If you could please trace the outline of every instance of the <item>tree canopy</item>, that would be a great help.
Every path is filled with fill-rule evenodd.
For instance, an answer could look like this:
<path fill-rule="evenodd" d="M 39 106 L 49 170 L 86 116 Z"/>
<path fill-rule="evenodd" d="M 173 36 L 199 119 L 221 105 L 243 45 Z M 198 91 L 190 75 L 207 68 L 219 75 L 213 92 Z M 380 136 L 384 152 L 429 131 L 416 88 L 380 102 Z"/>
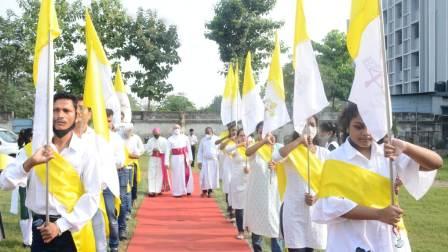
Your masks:
<path fill-rule="evenodd" d="M 91 2 L 90 11 L 95 27 L 102 42 L 109 60 L 113 64 L 128 64 L 132 62 L 140 67 L 135 70 L 123 72 L 125 81 L 139 98 L 148 98 L 148 105 L 152 101 L 159 102 L 174 88 L 166 81 L 174 65 L 180 62 L 180 58 L 176 52 L 180 45 L 175 26 L 168 26 L 160 19 L 155 11 L 139 9 L 135 15 L 128 14 L 120 0 L 99 0 Z M 0 89 L 5 91 L 0 93 L 0 111 L 15 111 L 16 115 L 22 117 L 28 117 L 32 115 L 34 88 L 32 84 L 32 69 L 34 50 L 36 26 L 40 4 L 39 0 L 18 0 L 21 15 L 8 10 L 5 18 L 0 16 Z M 81 0 L 55 0 L 55 6 L 62 35 L 54 41 L 55 55 L 55 85 L 57 90 L 64 90 L 77 94 L 82 94 L 84 84 L 86 60 L 84 30 L 84 16 L 85 6 Z"/>
<path fill-rule="evenodd" d="M 196 109 L 195 105 L 186 97 L 182 94 L 177 94 L 179 95 L 170 95 L 165 98 L 160 104 L 157 110 L 163 112 L 188 112 L 195 111 Z"/>

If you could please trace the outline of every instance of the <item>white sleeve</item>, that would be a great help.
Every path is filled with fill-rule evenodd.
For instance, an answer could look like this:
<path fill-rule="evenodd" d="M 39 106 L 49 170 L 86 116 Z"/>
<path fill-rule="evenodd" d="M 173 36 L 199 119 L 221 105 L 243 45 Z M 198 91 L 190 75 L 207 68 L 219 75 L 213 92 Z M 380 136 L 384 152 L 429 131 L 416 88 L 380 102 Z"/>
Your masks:
<path fill-rule="evenodd" d="M 16 188 L 18 186 L 26 186 L 27 182 L 27 177 L 29 173 L 25 172 L 23 168 L 23 164 L 27 159 L 26 155 L 18 155 L 16 159 L 5 168 L 0 174 L 0 189 L 3 190 L 12 190 Z"/>
<path fill-rule="evenodd" d="M 284 146 L 283 145 L 277 144 L 275 146 L 274 144 L 274 149 L 272 155 L 272 160 L 275 162 L 282 162 L 286 160 L 288 158 L 286 157 L 282 157 L 280 153 L 280 149 Z"/>
<path fill-rule="evenodd" d="M 322 198 L 318 199 L 311 212 L 311 217 L 314 222 L 322 224 L 330 224 L 339 223 L 348 219 L 340 217 L 350 211 L 358 205 L 354 202 L 344 198 L 330 197 L 328 198 Z"/>
<path fill-rule="evenodd" d="M 434 180 L 438 170 L 428 171 L 420 171 L 420 165 L 415 161 L 408 156 L 402 153 L 394 162 L 397 168 L 397 173 L 403 184 L 409 193 L 417 200 L 423 197 L 430 188 Z"/>
<path fill-rule="evenodd" d="M 81 174 L 81 178 L 85 192 L 79 199 L 71 212 L 67 213 L 64 208 L 61 212 L 61 218 L 56 222 L 61 232 L 65 232 L 66 230 L 79 231 L 88 221 L 92 219 L 94 215 L 97 211 L 99 206 L 100 193 L 101 189 L 101 183 L 99 177 L 100 176 L 97 168 L 98 159 L 94 157 L 94 150 L 87 150 L 82 157 L 84 161 Z"/>
<path fill-rule="evenodd" d="M 114 146 L 115 150 L 115 158 L 116 162 L 115 162 L 117 169 L 123 167 L 126 159 L 125 152 L 125 146 L 123 141 L 120 137 L 116 137 L 116 140 L 114 144 L 117 146 Z"/>
<path fill-rule="evenodd" d="M 171 150 L 172 146 L 171 148 L 171 144 L 168 139 L 166 142 L 165 162 L 165 165 L 168 166 L 170 165 L 170 160 Z"/>
<path fill-rule="evenodd" d="M 145 147 L 145 151 L 151 155 L 151 154 L 153 150 L 153 142 L 151 137 L 146 144 Z"/>
<path fill-rule="evenodd" d="M 197 157 L 198 163 L 203 163 L 203 155 L 202 151 L 203 153 L 204 143 L 204 139 L 204 138 L 200 140 L 202 141 L 200 141 L 197 153 Z"/>
<path fill-rule="evenodd" d="M 188 155 L 188 160 L 191 161 L 193 160 L 193 156 L 194 154 L 192 152 L 190 141 L 189 142 L 188 138 L 186 138 L 186 143 L 188 144 L 186 144 Z"/>
<path fill-rule="evenodd" d="M 139 136 L 137 136 L 137 148 L 138 154 L 139 156 L 143 154 L 145 149 L 144 146 L 143 142 Z"/>

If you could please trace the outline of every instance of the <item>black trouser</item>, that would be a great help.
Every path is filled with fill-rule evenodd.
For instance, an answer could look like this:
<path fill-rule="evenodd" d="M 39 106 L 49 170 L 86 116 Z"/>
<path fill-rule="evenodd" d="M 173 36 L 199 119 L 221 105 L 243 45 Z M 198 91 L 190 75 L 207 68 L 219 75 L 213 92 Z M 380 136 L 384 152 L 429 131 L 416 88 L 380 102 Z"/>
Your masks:
<path fill-rule="evenodd" d="M 229 215 L 230 219 L 231 218 L 233 217 L 233 213 L 232 208 L 229 204 L 228 199 L 228 195 L 226 192 L 225 197 L 225 198 L 227 205 L 227 211 Z"/>
<path fill-rule="evenodd" d="M 75 245 L 70 231 L 63 232 L 60 236 L 56 236 L 50 243 L 44 243 L 40 231 L 36 229 L 43 224 L 45 220 L 45 216 L 39 215 L 33 215 L 32 238 L 31 252 L 76 252 L 77 250 Z M 50 216 L 50 222 L 54 222 L 61 217 L 56 216 Z"/>
<path fill-rule="evenodd" d="M 235 209 L 235 213 L 237 228 L 239 233 L 245 232 L 244 231 L 243 222 L 244 210 L 242 209 Z"/>
<path fill-rule="evenodd" d="M 134 202 L 137 198 L 137 189 L 138 185 L 137 178 L 137 174 L 138 170 L 137 169 L 137 165 L 134 164 L 133 167 L 133 177 L 131 193 L 132 201 L 132 205 L 131 205 L 132 207 Z"/>
<path fill-rule="evenodd" d="M 191 167 L 194 167 L 195 159 L 196 161 L 195 157 L 196 149 L 195 145 L 191 145 L 192 156 L 192 160 Z"/>

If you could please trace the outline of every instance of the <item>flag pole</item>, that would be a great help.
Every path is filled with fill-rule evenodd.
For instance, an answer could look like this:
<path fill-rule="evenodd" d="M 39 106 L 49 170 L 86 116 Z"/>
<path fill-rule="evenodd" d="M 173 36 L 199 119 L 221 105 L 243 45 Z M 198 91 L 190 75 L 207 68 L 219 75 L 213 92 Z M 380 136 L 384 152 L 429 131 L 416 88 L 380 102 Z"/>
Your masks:
<path fill-rule="evenodd" d="M 47 74 L 47 79 L 48 83 L 47 88 L 47 111 L 46 134 L 46 146 L 49 146 L 51 143 L 52 118 L 53 106 L 53 85 L 54 87 L 52 69 L 53 71 L 53 60 L 51 52 L 53 47 L 53 43 L 51 39 L 51 19 L 49 17 L 48 38 L 49 44 L 47 56 L 48 63 Z M 49 164 L 47 160 L 46 165 L 46 185 L 45 190 L 46 194 L 45 199 L 46 200 L 45 205 L 45 222 L 47 226 L 50 222 L 49 217 Z M 49 8 L 49 12 L 51 12 L 51 8 Z M 51 13 L 48 14 L 51 18 Z"/>
<path fill-rule="evenodd" d="M 384 20 L 382 8 L 381 0 L 378 0 L 378 6 L 380 13 L 380 20 L 381 42 L 381 51 L 383 62 L 383 72 L 384 72 L 383 76 L 385 85 L 384 90 L 386 106 L 386 110 L 387 128 L 388 132 L 387 136 L 389 137 L 388 141 L 391 141 L 393 136 L 392 128 L 391 115 L 391 108 L 390 97 L 389 82 L 387 70 L 386 53 L 385 43 Z M 391 205 L 395 205 L 394 179 L 394 175 L 393 162 L 389 157 L 389 165 L 390 187 L 390 191 Z"/>
<path fill-rule="evenodd" d="M 310 185 L 311 181 L 310 168 L 310 146 L 307 145 L 307 175 L 308 179 L 307 188 L 308 194 L 311 194 L 311 190 Z M 309 123 L 307 119 L 306 126 L 308 136 L 307 136 L 308 138 L 310 134 Z M 306 140 L 307 142 L 307 139 Z"/>

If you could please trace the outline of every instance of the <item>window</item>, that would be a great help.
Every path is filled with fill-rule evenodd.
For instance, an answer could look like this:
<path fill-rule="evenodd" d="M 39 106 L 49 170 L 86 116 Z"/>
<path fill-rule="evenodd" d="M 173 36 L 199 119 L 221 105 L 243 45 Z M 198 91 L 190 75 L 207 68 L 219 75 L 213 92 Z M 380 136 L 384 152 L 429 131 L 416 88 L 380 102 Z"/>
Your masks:
<path fill-rule="evenodd" d="M 400 57 L 399 56 L 396 60 L 396 66 L 397 72 L 401 72 L 403 69 L 402 58 Z"/>
<path fill-rule="evenodd" d="M 414 23 L 411 28 L 412 30 L 412 38 L 415 39 L 419 38 L 419 23 Z"/>
<path fill-rule="evenodd" d="M 419 54 L 420 53 L 416 52 L 412 54 L 412 60 L 411 58 L 413 65 L 414 66 L 418 67 L 419 65 Z"/>
<path fill-rule="evenodd" d="M 403 41 L 402 36 L 402 30 L 398 30 L 395 34 L 396 42 L 397 45 L 401 45 Z"/>
<path fill-rule="evenodd" d="M 399 3 L 395 5 L 396 17 L 397 18 L 399 19 L 402 18 L 402 3 Z"/>

